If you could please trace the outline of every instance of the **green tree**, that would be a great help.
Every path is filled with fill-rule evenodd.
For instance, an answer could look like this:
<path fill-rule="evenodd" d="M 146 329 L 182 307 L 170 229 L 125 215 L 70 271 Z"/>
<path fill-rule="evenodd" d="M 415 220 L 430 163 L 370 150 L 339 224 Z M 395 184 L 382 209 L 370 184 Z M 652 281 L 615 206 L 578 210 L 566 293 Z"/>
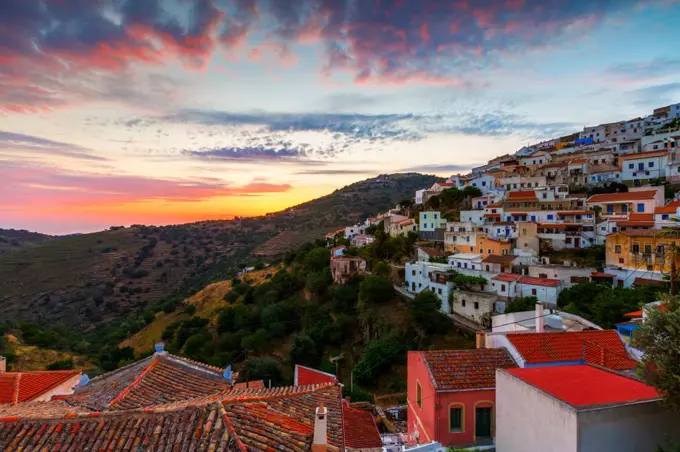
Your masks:
<path fill-rule="evenodd" d="M 317 365 L 319 360 L 317 346 L 314 340 L 310 336 L 303 334 L 295 334 L 292 339 L 290 354 L 291 361 L 294 363 L 309 366 L 313 366 Z"/>
<path fill-rule="evenodd" d="M 536 296 L 527 296 L 525 297 L 519 297 L 513 300 L 507 304 L 505 310 L 505 314 L 528 311 L 535 311 L 535 306 L 538 300 Z"/>
<path fill-rule="evenodd" d="M 414 322 L 427 332 L 432 333 L 443 333 L 447 331 L 451 325 L 451 323 L 447 316 L 441 312 L 441 308 L 442 302 L 434 292 L 428 290 L 424 290 L 418 294 L 413 299 L 408 302 L 408 308 L 410 315 Z"/>
<path fill-rule="evenodd" d="M 635 344 L 644 351 L 640 373 L 646 382 L 656 387 L 663 396 L 668 405 L 676 411 L 680 411 L 680 303 L 676 297 L 664 296 L 663 301 L 663 309 L 649 309 L 644 325 L 636 331 L 634 336 Z"/>
<path fill-rule="evenodd" d="M 316 248 L 308 252 L 304 259 L 302 267 L 305 273 L 319 272 L 325 268 L 330 266 L 330 249 L 326 248 Z"/>
<path fill-rule="evenodd" d="M 365 384 L 374 383 L 381 374 L 391 368 L 392 364 L 401 364 L 404 360 L 406 348 L 404 342 L 396 338 L 391 339 L 380 339 L 370 342 L 363 350 L 361 357 L 357 363 L 353 370 L 355 379 L 359 383 Z"/>
<path fill-rule="evenodd" d="M 248 381 L 263 380 L 267 385 L 270 379 L 273 386 L 280 386 L 283 382 L 280 369 L 276 360 L 271 357 L 249 357 L 242 363 L 239 375 L 239 379 L 241 382 Z"/>
<path fill-rule="evenodd" d="M 484 286 L 488 284 L 488 281 L 484 277 L 478 276 L 469 276 L 462 274 L 456 274 L 454 278 L 454 282 L 456 286 L 462 289 L 468 289 L 475 286 Z"/>
<path fill-rule="evenodd" d="M 331 295 L 333 311 L 338 312 L 346 312 L 355 307 L 357 300 L 357 292 L 355 287 L 351 285 L 341 285 L 335 285 L 331 290 Z"/>
<path fill-rule="evenodd" d="M 389 264 L 383 261 L 381 261 L 377 264 L 376 264 L 373 270 L 373 273 L 379 276 L 389 276 L 390 271 L 390 267 Z"/>
<path fill-rule="evenodd" d="M 321 296 L 325 294 L 327 290 L 331 283 L 331 276 L 330 269 L 327 267 L 320 271 L 312 272 L 308 274 L 306 279 L 305 288 L 314 294 Z"/>
<path fill-rule="evenodd" d="M 385 303 L 393 299 L 393 285 L 387 277 L 383 276 L 368 276 L 360 283 L 359 294 L 359 298 L 358 296 L 360 306 L 366 307 L 370 305 Z"/>

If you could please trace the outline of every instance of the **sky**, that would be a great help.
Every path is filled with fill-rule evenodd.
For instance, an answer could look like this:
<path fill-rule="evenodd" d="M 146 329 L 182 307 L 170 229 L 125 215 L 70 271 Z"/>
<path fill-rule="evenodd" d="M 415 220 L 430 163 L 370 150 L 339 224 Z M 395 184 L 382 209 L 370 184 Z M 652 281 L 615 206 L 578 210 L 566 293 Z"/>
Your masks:
<path fill-rule="evenodd" d="M 674 0 L 40 0 L 0 0 L 0 227 L 28 229 L 51 234 L 97 231 L 117 224 L 169 224 L 267 214 L 321 196 L 355 181 L 386 173 L 415 171 L 448 177 L 531 143 L 580 130 L 583 126 L 647 115 L 655 108 L 680 101 L 680 1 Z"/>

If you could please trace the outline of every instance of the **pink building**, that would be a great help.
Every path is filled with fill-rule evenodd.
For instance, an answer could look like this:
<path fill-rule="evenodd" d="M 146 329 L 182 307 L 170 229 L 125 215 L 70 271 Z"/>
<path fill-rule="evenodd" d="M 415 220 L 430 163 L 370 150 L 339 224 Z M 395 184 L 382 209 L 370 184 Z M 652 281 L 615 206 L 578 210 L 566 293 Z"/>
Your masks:
<path fill-rule="evenodd" d="M 491 444 L 495 435 L 495 369 L 515 368 L 516 364 L 505 349 L 476 349 L 469 350 L 412 351 L 408 353 L 407 401 L 408 409 L 408 431 L 410 438 L 419 443 L 437 441 L 446 446 L 457 446 Z"/>

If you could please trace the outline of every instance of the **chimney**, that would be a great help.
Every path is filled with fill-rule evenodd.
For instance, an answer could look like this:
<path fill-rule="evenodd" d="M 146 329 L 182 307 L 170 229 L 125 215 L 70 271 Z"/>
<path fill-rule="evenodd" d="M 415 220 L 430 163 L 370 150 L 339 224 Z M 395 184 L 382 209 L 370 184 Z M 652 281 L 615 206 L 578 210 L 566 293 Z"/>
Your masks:
<path fill-rule="evenodd" d="M 316 408 L 315 413 L 314 432 L 312 448 L 312 452 L 325 452 L 327 449 L 327 408 L 323 407 L 323 403 Z"/>
<path fill-rule="evenodd" d="M 0 356 L 0 373 L 6 372 L 6 359 L 4 356 Z"/>
<path fill-rule="evenodd" d="M 544 331 L 544 308 L 542 302 L 538 301 L 536 304 L 535 314 L 536 320 L 535 328 L 537 333 L 543 333 Z"/>
<path fill-rule="evenodd" d="M 477 349 L 481 349 L 485 348 L 485 332 L 481 330 L 480 330 L 476 332 L 476 347 Z"/>
<path fill-rule="evenodd" d="M 164 351 L 164 345 L 165 345 L 163 341 L 156 343 L 154 346 L 156 354 L 163 354 L 167 353 Z"/>

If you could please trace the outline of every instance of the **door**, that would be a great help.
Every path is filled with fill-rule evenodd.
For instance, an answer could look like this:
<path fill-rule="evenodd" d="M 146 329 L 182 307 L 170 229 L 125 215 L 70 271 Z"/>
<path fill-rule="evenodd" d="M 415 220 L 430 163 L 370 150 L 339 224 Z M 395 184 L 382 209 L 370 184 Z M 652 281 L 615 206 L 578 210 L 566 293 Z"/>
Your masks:
<path fill-rule="evenodd" d="M 481 440 L 492 437 L 491 431 L 492 413 L 492 407 L 481 408 L 479 407 L 475 409 L 475 436 L 478 441 Z"/>

